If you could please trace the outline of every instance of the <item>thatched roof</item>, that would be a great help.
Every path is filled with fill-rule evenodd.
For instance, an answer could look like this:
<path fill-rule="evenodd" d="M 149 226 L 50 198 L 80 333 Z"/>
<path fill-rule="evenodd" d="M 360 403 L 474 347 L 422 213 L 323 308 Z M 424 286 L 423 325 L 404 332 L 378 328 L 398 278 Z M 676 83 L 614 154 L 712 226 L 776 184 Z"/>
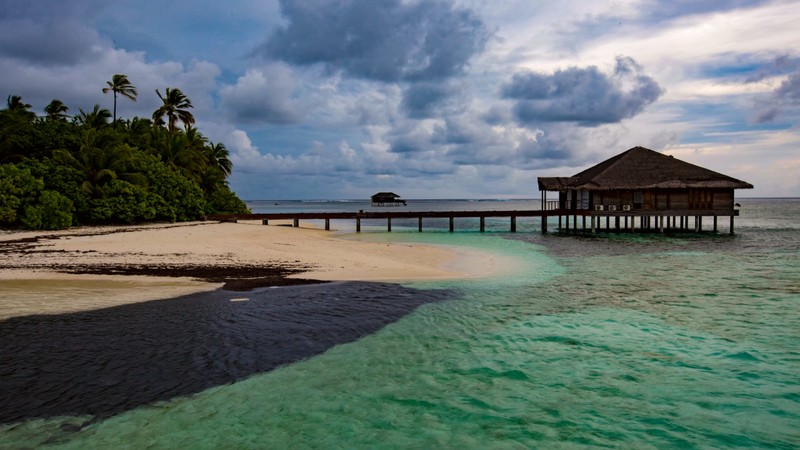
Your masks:
<path fill-rule="evenodd" d="M 586 190 L 680 189 L 693 188 L 746 189 L 754 188 L 751 184 L 677 159 L 642 147 L 635 147 L 570 177 L 540 177 L 538 181 L 540 190 L 547 191 Z"/>
<path fill-rule="evenodd" d="M 401 197 L 399 195 L 392 192 L 380 192 L 371 196 L 372 200 L 379 199 L 387 199 L 391 200 L 398 199 Z"/>

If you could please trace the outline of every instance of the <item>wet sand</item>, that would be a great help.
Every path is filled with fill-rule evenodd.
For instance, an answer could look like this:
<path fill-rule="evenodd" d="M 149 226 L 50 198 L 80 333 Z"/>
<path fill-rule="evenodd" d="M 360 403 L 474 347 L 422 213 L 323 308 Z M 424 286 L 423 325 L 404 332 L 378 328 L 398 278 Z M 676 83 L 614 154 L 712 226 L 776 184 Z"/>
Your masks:
<path fill-rule="evenodd" d="M 53 314 L 86 310 L 210 291 L 223 287 L 229 290 L 246 290 L 260 287 L 315 283 L 325 281 L 362 281 L 393 282 L 419 280 L 452 279 L 484 276 L 504 267 L 502 261 L 497 257 L 480 253 L 427 245 L 368 242 L 342 238 L 331 232 L 316 229 L 243 223 L 194 222 L 181 224 L 78 228 L 56 232 L 0 232 L 0 319 L 29 314 Z"/>

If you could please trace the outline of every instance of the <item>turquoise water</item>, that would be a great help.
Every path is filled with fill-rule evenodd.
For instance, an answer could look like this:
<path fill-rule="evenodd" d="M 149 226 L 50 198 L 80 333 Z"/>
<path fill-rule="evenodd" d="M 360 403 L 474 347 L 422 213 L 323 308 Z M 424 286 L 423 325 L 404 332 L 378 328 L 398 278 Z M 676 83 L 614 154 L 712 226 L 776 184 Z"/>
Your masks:
<path fill-rule="evenodd" d="M 0 447 L 87 448 L 543 448 L 800 448 L 800 200 L 744 200 L 736 236 L 609 235 L 598 237 L 503 233 L 504 223 L 498 223 L 495 232 L 363 233 L 358 239 L 412 241 L 488 249 L 514 258 L 516 270 L 484 281 L 421 283 L 416 288 L 448 287 L 457 291 L 456 300 L 422 306 L 409 316 L 361 340 L 332 348 L 322 355 L 232 384 L 130 411 L 74 431 L 61 425 L 78 421 L 74 418 L 39 419 L 0 428 Z"/>

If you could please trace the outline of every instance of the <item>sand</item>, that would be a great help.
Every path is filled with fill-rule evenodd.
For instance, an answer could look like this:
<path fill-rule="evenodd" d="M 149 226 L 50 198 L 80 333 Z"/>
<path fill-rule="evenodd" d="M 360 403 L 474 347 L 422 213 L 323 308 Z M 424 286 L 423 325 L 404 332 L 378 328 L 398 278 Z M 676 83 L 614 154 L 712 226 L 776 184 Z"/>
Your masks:
<path fill-rule="evenodd" d="M 310 227 L 264 226 L 260 222 L 240 223 L 192 222 L 194 223 L 82 228 L 51 232 L 0 232 L 0 319 L 21 315 L 63 313 L 165 298 L 218 289 L 230 280 L 217 279 L 208 273 L 238 273 L 252 282 L 251 287 L 279 284 L 295 284 L 293 280 L 405 282 L 409 281 L 459 279 L 486 276 L 506 269 L 509 263 L 499 256 L 460 248 L 417 244 L 369 242 Z M 163 274 L 167 276 L 136 276 L 131 273 Z"/>

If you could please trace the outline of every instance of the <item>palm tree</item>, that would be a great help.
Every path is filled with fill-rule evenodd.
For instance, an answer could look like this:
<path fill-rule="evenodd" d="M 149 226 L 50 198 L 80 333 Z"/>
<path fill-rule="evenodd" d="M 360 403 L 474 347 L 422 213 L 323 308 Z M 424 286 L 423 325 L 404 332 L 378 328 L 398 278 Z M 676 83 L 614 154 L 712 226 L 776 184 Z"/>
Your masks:
<path fill-rule="evenodd" d="M 163 97 L 156 88 L 156 92 L 163 104 L 152 115 L 153 121 L 158 124 L 163 124 L 163 116 L 167 116 L 167 123 L 168 129 L 172 134 L 175 130 L 175 125 L 177 121 L 181 121 L 184 125 L 187 128 L 194 124 L 195 120 L 193 116 L 187 109 L 193 107 L 192 103 L 181 90 L 177 88 L 167 88 Z"/>
<path fill-rule="evenodd" d="M 79 123 L 90 127 L 99 129 L 106 125 L 107 125 L 107 120 L 111 117 L 111 113 L 106 109 L 101 109 L 99 105 L 95 103 L 93 110 L 88 113 L 80 109 L 80 114 L 75 118 Z"/>
<path fill-rule="evenodd" d="M 211 166 L 217 168 L 227 176 L 231 176 L 233 164 L 229 158 L 230 155 L 228 150 L 223 143 L 212 143 L 205 148 L 205 154 Z"/>
<path fill-rule="evenodd" d="M 136 185 L 146 186 L 147 180 L 143 175 L 132 169 L 137 157 L 136 150 L 125 144 L 120 144 L 108 130 L 104 132 L 94 129 L 90 129 L 83 132 L 81 145 L 75 156 L 67 150 L 53 150 L 53 159 L 60 163 L 75 168 L 83 174 L 84 180 L 81 186 L 83 191 L 95 198 L 105 197 L 104 187 L 113 179 L 121 179 Z"/>
<path fill-rule="evenodd" d="M 28 120 L 33 120 L 36 115 L 34 112 L 30 111 L 31 105 L 23 102 L 21 96 L 13 95 L 9 95 L 7 99 L 7 111 L 13 114 Z"/>
<path fill-rule="evenodd" d="M 69 109 L 64 103 L 57 99 L 53 99 L 44 109 L 46 116 L 47 120 L 51 121 L 62 120 L 66 120 L 67 116 L 67 112 Z"/>
<path fill-rule="evenodd" d="M 132 85 L 125 74 L 116 74 L 112 77 L 112 81 L 107 81 L 108 87 L 102 89 L 103 93 L 113 92 L 114 101 L 113 108 L 113 120 L 114 126 L 116 129 L 117 94 L 121 95 L 135 102 L 136 101 L 137 91 L 134 85 Z"/>
<path fill-rule="evenodd" d="M 184 133 L 169 133 L 154 143 L 154 149 L 164 164 L 182 174 L 190 180 L 197 181 L 205 164 L 205 159 L 202 153 L 202 149 L 198 150 L 187 137 Z"/>

